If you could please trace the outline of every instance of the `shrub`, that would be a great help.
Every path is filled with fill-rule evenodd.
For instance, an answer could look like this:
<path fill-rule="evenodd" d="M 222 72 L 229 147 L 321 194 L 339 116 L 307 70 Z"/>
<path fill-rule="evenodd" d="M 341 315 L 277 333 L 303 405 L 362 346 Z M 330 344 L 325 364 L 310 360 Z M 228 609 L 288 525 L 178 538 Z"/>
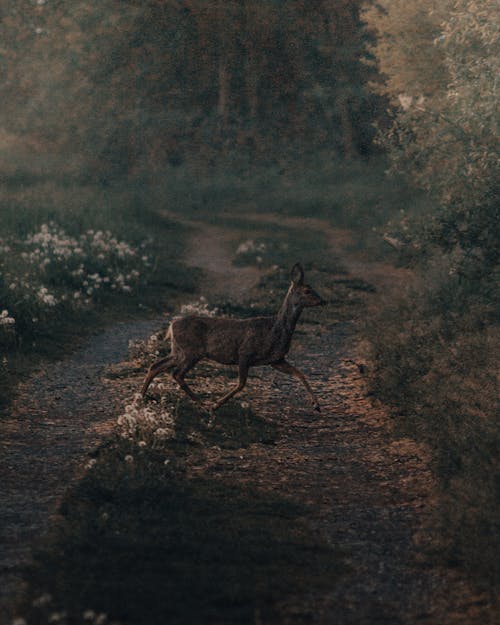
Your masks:
<path fill-rule="evenodd" d="M 382 310 L 376 318 L 369 319 L 366 330 L 370 340 L 374 365 L 373 386 L 378 395 L 395 407 L 397 427 L 428 442 L 435 452 L 435 469 L 441 485 L 441 536 L 436 542 L 441 555 L 468 568 L 477 581 L 495 585 L 500 582 L 500 528 L 497 511 L 499 473 L 500 431 L 498 420 L 498 386 L 497 355 L 500 349 L 500 330 L 494 322 L 495 310 L 492 302 L 489 282 L 468 279 L 455 271 L 449 258 L 443 257 L 428 267 L 424 277 L 404 295 Z"/>
<path fill-rule="evenodd" d="M 33 337 L 63 316 L 89 308 L 102 301 L 111 293 L 127 294 L 145 280 L 150 270 L 151 260 L 145 248 L 146 244 L 141 248 L 134 247 L 106 232 L 89 230 L 77 237 L 70 236 L 53 222 L 41 226 L 40 230 L 20 240 L 12 238 L 4 242 L 0 252 L 0 292 L 3 304 L 11 312 L 14 319 L 17 338 L 22 340 Z"/>

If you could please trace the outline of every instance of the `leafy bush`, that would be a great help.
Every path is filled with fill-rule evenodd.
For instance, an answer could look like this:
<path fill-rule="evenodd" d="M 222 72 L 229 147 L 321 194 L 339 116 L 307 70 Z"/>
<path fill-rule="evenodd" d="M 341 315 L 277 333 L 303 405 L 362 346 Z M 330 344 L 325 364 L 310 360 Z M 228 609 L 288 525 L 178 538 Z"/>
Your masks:
<path fill-rule="evenodd" d="M 493 323 L 496 313 L 486 282 L 469 280 L 455 272 L 449 258 L 444 257 L 427 268 L 425 276 L 404 295 L 382 310 L 377 317 L 369 320 L 365 331 L 370 341 L 375 370 L 372 379 L 374 390 L 385 401 L 393 405 L 399 416 L 397 423 L 404 431 L 427 441 L 435 451 L 436 471 L 442 487 L 441 508 L 442 536 L 436 543 L 439 552 L 450 560 L 465 565 L 478 581 L 494 584 L 500 583 L 500 529 L 497 512 L 500 446 L 500 428 L 497 417 L 498 401 L 497 356 L 500 350 L 500 329 Z"/>
<path fill-rule="evenodd" d="M 434 0 L 419 0 L 416 4 L 382 2 L 389 13 L 381 17 L 372 11 L 373 24 L 379 28 L 380 41 L 376 48 L 389 79 L 386 91 L 398 105 L 394 111 L 394 124 L 388 132 L 381 133 L 380 138 L 388 150 L 393 162 L 393 170 L 404 174 L 414 183 L 434 196 L 439 207 L 423 215 L 413 236 L 422 245 L 435 245 L 447 251 L 461 249 L 468 264 L 472 262 L 488 270 L 498 262 L 500 234 L 497 201 L 499 184 L 498 171 L 498 98 L 495 87 L 500 65 L 500 42 L 496 2 L 463 0 L 442 5 L 429 13 L 429 4 L 434 5 Z M 409 12 L 419 12 L 426 25 L 418 29 L 401 27 L 401 19 Z M 410 71 L 401 66 L 401 50 L 407 49 L 410 41 L 414 44 L 416 59 Z M 415 68 L 421 73 L 414 76 Z"/>
<path fill-rule="evenodd" d="M 496 501 L 498 497 L 500 432 L 497 417 L 497 356 L 500 346 L 497 303 L 498 297 L 500 222 L 498 215 L 498 161 L 496 77 L 500 68 L 500 46 L 496 2 L 471 0 L 437 3 L 433 0 L 419 0 L 415 3 L 381 0 L 385 15 L 371 11 L 374 26 L 379 29 L 379 41 L 375 50 L 389 79 L 384 88 L 394 103 L 394 125 L 380 136 L 392 159 L 394 169 L 428 192 L 436 204 L 413 220 L 406 215 L 391 226 L 403 242 L 412 243 L 413 255 L 419 262 L 419 285 L 383 310 L 367 329 L 375 365 L 374 385 L 378 393 L 403 413 L 400 426 L 427 440 L 435 451 L 437 472 L 440 477 L 443 530 L 439 551 L 468 567 L 475 579 L 495 585 L 500 582 L 500 531 Z M 416 57 L 410 68 L 401 61 L 401 55 L 411 49 Z M 418 13 L 419 20 L 405 20 L 409 12 Z"/>

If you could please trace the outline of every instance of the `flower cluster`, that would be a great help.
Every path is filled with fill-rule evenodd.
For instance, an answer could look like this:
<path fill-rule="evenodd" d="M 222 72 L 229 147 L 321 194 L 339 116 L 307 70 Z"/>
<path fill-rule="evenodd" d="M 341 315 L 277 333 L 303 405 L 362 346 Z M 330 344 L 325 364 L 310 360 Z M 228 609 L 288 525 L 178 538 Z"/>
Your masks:
<path fill-rule="evenodd" d="M 236 256 L 240 255 L 252 253 L 252 254 L 257 253 L 265 253 L 267 247 L 266 243 L 262 242 L 256 242 L 252 239 L 248 239 L 239 245 L 236 251 Z"/>
<path fill-rule="evenodd" d="M 15 329 L 16 319 L 10 315 L 8 310 L 4 309 L 0 314 L 0 347 L 7 348 L 11 346 L 15 343 Z M 5 369 L 8 363 L 6 356 L 5 355 L 2 360 L 2 365 Z"/>
<path fill-rule="evenodd" d="M 150 257 L 145 251 L 146 243 L 135 247 L 117 238 L 109 231 L 89 230 L 77 237 L 71 236 L 53 222 L 41 226 L 40 230 L 20 240 L 0 240 L 0 297 L 5 308 L 12 309 L 14 315 L 2 317 L 1 325 L 14 322 L 6 320 L 16 318 L 16 329 L 20 332 L 56 317 L 55 313 L 59 310 L 69 311 L 89 308 L 109 293 L 130 294 L 141 281 L 146 279 L 152 263 Z"/>
<path fill-rule="evenodd" d="M 121 437 L 134 443 L 140 448 L 146 446 L 157 449 L 162 448 L 166 442 L 175 436 L 175 419 L 172 408 L 167 406 L 165 401 L 148 405 L 144 405 L 141 394 L 136 394 L 125 407 L 123 412 L 117 419 L 118 432 Z M 157 387 L 161 389 L 165 386 L 160 383 Z"/>
<path fill-rule="evenodd" d="M 279 242 L 271 239 L 259 240 L 247 239 L 239 244 L 235 253 L 235 264 L 240 265 L 247 265 L 268 266 L 276 261 L 276 257 L 280 257 L 287 249 L 289 245 L 285 242 Z"/>
<path fill-rule="evenodd" d="M 219 314 L 219 309 L 215 307 L 213 308 L 210 307 L 205 297 L 201 296 L 197 301 L 186 304 L 181 306 L 181 315 L 197 315 L 204 316 L 213 317 Z"/>
<path fill-rule="evenodd" d="M 41 283 L 41 289 L 45 289 L 40 296 L 41 301 L 50 306 L 57 305 L 57 300 L 54 294 L 48 292 L 45 282 L 72 287 L 74 300 L 84 299 L 89 303 L 89 297 L 95 297 L 100 290 L 114 290 L 129 293 L 142 274 L 136 267 L 147 268 L 151 263 L 147 255 L 123 241 L 119 241 L 110 231 L 89 230 L 77 238 L 70 236 L 52 222 L 41 226 L 40 231 L 29 236 L 21 243 L 22 249 L 20 255 L 26 266 L 24 278 Z M 11 289 L 25 289 L 27 280 L 17 279 L 14 274 L 10 285 Z"/>
<path fill-rule="evenodd" d="M 128 344 L 128 354 L 131 359 L 138 360 L 145 362 L 158 357 L 164 341 L 166 332 L 162 331 L 151 335 L 146 340 L 130 340 Z"/>
<path fill-rule="evenodd" d="M 0 254 L 6 254 L 10 252 L 12 250 L 11 249 L 10 245 L 1 238 L 0 239 Z"/>
<path fill-rule="evenodd" d="M 9 314 L 8 310 L 4 309 L 0 314 L 0 326 L 4 326 L 10 327 L 14 325 L 15 323 L 15 318 L 11 317 Z"/>
<path fill-rule="evenodd" d="M 68 622 L 69 618 L 67 611 L 63 610 L 57 610 L 52 596 L 48 593 L 44 593 L 32 601 L 32 606 L 37 609 L 39 618 L 45 616 L 43 620 L 50 624 L 55 624 L 64 625 Z M 110 622 L 107 614 L 88 609 L 82 613 L 82 620 L 89 625 L 106 625 Z M 11 621 L 11 625 L 28 625 L 28 621 L 24 618 L 18 616 Z"/>

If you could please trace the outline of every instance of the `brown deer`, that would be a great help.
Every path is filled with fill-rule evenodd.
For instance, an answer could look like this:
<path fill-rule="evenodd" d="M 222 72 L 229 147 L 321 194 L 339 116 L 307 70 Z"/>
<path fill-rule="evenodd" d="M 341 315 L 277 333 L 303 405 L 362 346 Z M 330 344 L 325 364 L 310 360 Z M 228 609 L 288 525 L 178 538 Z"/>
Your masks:
<path fill-rule="evenodd" d="M 319 403 L 303 373 L 286 361 L 285 357 L 289 350 L 293 333 L 300 314 L 304 308 L 325 305 L 326 301 L 308 285 L 304 284 L 304 270 L 298 262 L 291 270 L 291 284 L 277 316 L 256 317 L 247 319 L 215 318 L 190 316 L 172 321 L 166 336 L 171 339 L 171 353 L 150 366 L 140 393 L 144 396 L 152 380 L 160 373 L 170 371 L 174 379 L 188 396 L 197 403 L 201 403 L 200 399 L 191 389 L 185 381 L 184 377 L 199 361 L 205 358 L 225 365 L 239 365 L 239 383 L 213 406 L 214 411 L 244 388 L 247 378 L 249 368 L 253 366 L 269 365 L 281 372 L 298 378 L 306 387 L 315 410 L 320 411 Z"/>

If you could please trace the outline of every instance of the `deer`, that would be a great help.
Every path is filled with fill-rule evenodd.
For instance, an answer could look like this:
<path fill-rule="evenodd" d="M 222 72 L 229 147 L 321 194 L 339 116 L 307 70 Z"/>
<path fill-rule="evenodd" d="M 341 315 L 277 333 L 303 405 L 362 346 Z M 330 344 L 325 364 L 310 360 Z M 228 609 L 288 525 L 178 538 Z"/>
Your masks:
<path fill-rule="evenodd" d="M 298 320 L 304 308 L 322 306 L 328 303 L 309 285 L 304 283 L 304 271 L 300 263 L 296 263 L 292 268 L 290 275 L 291 283 L 277 314 L 273 316 L 261 316 L 244 319 L 213 317 L 189 316 L 173 319 L 165 337 L 171 340 L 171 350 L 169 355 L 156 361 L 150 366 L 141 389 L 142 397 L 146 395 L 149 386 L 154 378 L 164 372 L 170 372 L 173 378 L 188 397 L 201 406 L 201 399 L 194 393 L 185 380 L 185 376 L 202 358 L 222 364 L 238 366 L 238 381 L 235 387 L 225 394 L 210 410 L 211 414 L 244 388 L 250 367 L 269 365 L 281 373 L 290 375 L 298 379 L 305 387 L 315 410 L 320 412 L 320 405 L 311 387 L 304 374 L 286 360 L 295 328 Z"/>

